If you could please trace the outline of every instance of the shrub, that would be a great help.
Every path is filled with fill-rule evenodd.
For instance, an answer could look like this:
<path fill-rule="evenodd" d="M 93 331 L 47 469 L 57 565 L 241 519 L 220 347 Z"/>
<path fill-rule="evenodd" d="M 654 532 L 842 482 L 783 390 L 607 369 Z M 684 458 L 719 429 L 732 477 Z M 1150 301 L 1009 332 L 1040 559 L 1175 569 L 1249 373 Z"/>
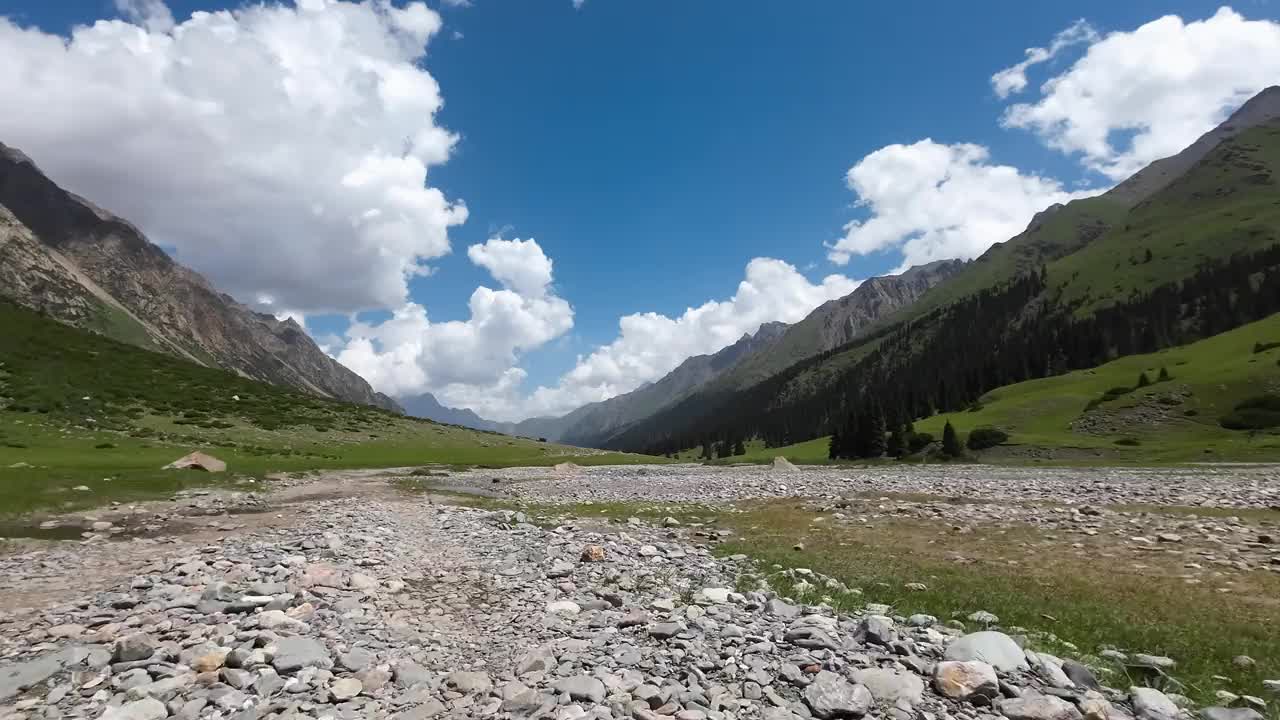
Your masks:
<path fill-rule="evenodd" d="M 977 428 L 970 432 L 966 445 L 971 450 L 981 450 L 996 446 L 1005 442 L 1009 439 L 1009 435 L 1003 431 L 995 428 L 985 427 L 981 428 Z"/>
<path fill-rule="evenodd" d="M 1163 382 L 1171 380 L 1171 377 L 1166 367 L 1162 366 L 1159 372 L 1157 382 Z"/>
<path fill-rule="evenodd" d="M 1280 347 L 1280 342 L 1269 342 L 1265 343 L 1261 342 L 1256 342 L 1253 348 L 1253 353 L 1256 354 L 1275 348 Z"/>
<path fill-rule="evenodd" d="M 1122 438 L 1114 441 L 1114 444 L 1124 446 L 1138 446 L 1142 444 L 1139 440 L 1132 438 Z"/>
<path fill-rule="evenodd" d="M 1130 393 L 1134 388 L 1119 386 L 1108 389 L 1104 394 L 1104 397 L 1109 400 Z"/>
<path fill-rule="evenodd" d="M 108 442 L 104 442 L 94 445 L 95 449 L 113 449 L 117 447 L 114 443 Z"/>
<path fill-rule="evenodd" d="M 909 453 L 914 453 L 918 452 L 934 442 L 934 438 L 930 433 L 924 432 L 910 432 L 907 437 L 907 445 Z"/>
<path fill-rule="evenodd" d="M 1219 423 L 1223 428 L 1235 430 L 1257 430 L 1280 427 L 1280 395 L 1268 393 L 1245 399 L 1236 405 L 1233 412 L 1221 417 Z"/>
<path fill-rule="evenodd" d="M 1145 372 L 1141 372 L 1138 378 L 1136 386 L 1138 388 L 1143 388 L 1148 386 L 1152 383 L 1149 378 Z"/>

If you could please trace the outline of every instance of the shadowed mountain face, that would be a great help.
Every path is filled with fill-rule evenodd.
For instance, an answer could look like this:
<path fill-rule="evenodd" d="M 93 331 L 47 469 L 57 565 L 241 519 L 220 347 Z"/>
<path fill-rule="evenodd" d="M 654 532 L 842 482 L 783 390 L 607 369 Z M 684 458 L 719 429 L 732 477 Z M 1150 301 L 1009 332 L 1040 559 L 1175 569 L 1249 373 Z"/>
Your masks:
<path fill-rule="evenodd" d="M 0 293 L 66 323 L 212 367 L 220 367 L 257 380 L 298 388 L 319 395 L 396 410 L 401 408 L 387 396 L 374 392 L 366 381 L 325 354 L 297 323 L 257 312 L 215 289 L 205 278 L 174 261 L 130 223 L 59 187 L 21 152 L 0 144 Z"/>

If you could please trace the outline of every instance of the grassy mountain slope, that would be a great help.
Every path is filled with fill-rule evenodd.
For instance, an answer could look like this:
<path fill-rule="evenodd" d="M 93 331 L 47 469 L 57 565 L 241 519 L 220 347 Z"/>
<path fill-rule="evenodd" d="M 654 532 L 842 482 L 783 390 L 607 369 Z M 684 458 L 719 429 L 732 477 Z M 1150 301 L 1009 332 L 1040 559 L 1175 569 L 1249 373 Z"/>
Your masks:
<path fill-rule="evenodd" d="M 1255 344 L 1280 343 L 1280 313 L 1202 341 L 1154 353 L 1124 357 L 1098 367 L 1001 387 L 984 395 L 972 411 L 937 415 L 914 423 L 916 430 L 940 438 L 944 424 L 950 420 L 963 438 L 976 427 L 996 427 L 1010 433 L 1010 444 L 981 453 L 985 458 L 1019 460 L 1051 459 L 1055 460 L 1147 463 L 1237 460 L 1273 460 L 1280 455 L 1280 429 L 1255 433 L 1222 428 L 1218 420 L 1243 400 L 1265 392 L 1280 393 L 1280 346 L 1254 353 Z M 762 462 L 778 456 L 805 463 L 827 463 L 827 436 L 787 446 L 768 449 L 755 442 L 738 461 Z M 1086 408 L 1114 387 L 1134 387 L 1140 374 L 1145 372 L 1154 384 Z M 1165 367 L 1171 376 L 1166 382 L 1154 382 Z M 1134 441 L 1138 444 L 1116 444 L 1117 440 Z"/>
<path fill-rule="evenodd" d="M 1195 168 L 1125 214 L 1123 221 L 1080 250 L 1049 265 L 1050 282 L 1059 288 L 1062 303 L 1080 303 L 1082 313 L 1191 274 L 1201 262 L 1280 242 L 1280 200 L 1277 194 L 1277 179 L 1280 168 L 1280 122 L 1274 121 L 1245 131 L 1211 150 Z"/>
<path fill-rule="evenodd" d="M 0 299 L 0 417 L 0 512 L 171 490 L 182 483 L 207 480 L 203 473 L 163 471 L 159 467 L 197 448 L 226 460 L 232 474 L 261 476 L 270 471 L 346 467 L 391 467 L 437 463 L 494 465 L 637 461 L 637 456 L 610 455 L 408 418 L 377 408 L 325 399 L 150 352 L 65 325 Z M 91 490 L 75 492 L 68 489 L 82 484 Z"/>

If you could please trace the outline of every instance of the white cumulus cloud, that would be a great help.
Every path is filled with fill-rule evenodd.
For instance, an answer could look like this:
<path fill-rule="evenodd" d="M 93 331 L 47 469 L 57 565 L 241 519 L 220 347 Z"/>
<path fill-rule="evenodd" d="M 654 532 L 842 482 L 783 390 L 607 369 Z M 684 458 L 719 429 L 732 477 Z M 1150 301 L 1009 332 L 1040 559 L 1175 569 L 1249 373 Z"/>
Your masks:
<path fill-rule="evenodd" d="M 1011 94 L 1023 91 L 1028 83 L 1026 72 L 1031 66 L 1046 62 L 1052 59 L 1065 49 L 1074 45 L 1097 42 L 1099 36 L 1092 26 L 1082 18 L 1054 36 L 1049 48 L 1038 47 L 1028 48 L 1025 52 L 1026 56 L 1024 60 L 993 75 L 991 79 L 994 90 L 1000 98 L 1005 98 Z"/>
<path fill-rule="evenodd" d="M 1175 154 L 1212 128 L 1249 97 L 1280 80 L 1280 23 L 1267 20 L 1248 20 L 1226 6 L 1207 19 L 1188 22 L 1170 14 L 1127 32 L 1114 32 L 1090 45 L 1082 57 L 1064 72 L 1045 81 L 1038 101 L 1012 105 L 1003 117 L 1004 126 L 1035 131 L 1051 148 L 1080 157 L 1083 165 L 1113 180 L 1122 180 L 1154 160 Z"/>
<path fill-rule="evenodd" d="M 893 144 L 869 154 L 847 172 L 847 184 L 871 215 L 864 221 L 852 221 L 845 226 L 845 235 L 828 248 L 831 261 L 845 265 L 852 256 L 887 251 L 899 251 L 903 258 L 900 269 L 942 259 L 976 257 L 997 242 L 1002 242 L 1022 231 L 1036 213 L 1054 203 L 1063 203 L 1093 192 L 1067 192 L 1057 180 L 1023 172 L 1012 166 L 992 164 L 986 147 L 964 143 L 947 145 L 927 139 L 908 145 Z"/>
<path fill-rule="evenodd" d="M 352 322 L 340 347 L 329 347 L 339 361 L 367 379 L 376 389 L 399 397 L 434 392 L 442 401 L 473 406 L 472 398 L 519 383 L 525 371 L 517 367 L 520 355 L 568 332 L 573 326 L 573 311 L 568 302 L 551 292 L 552 264 L 535 241 L 493 239 L 469 249 L 468 256 L 478 265 L 487 268 L 503 288 L 477 287 L 469 301 L 470 317 L 464 321 L 432 322 L 423 306 L 410 302 L 395 310 L 392 317 L 380 323 Z M 512 262 L 519 259 L 546 272 L 512 272 Z"/>
<path fill-rule="evenodd" d="M 427 43 L 441 28 L 440 16 L 421 2 L 299 0 L 293 4 L 248 4 L 234 11 L 200 12 L 177 24 L 162 0 L 116 0 L 125 20 L 102 20 L 61 37 L 0 18 L 0 99 L 23 112 L 0 112 L 0 140 L 29 154 L 55 181 L 136 223 L 156 242 L 176 248 L 179 259 L 209 276 L 219 287 L 244 300 L 264 296 L 295 313 L 348 312 L 405 305 L 408 279 L 428 272 L 426 262 L 450 252 L 448 229 L 466 220 L 467 208 L 427 185 L 429 167 L 445 162 L 458 138 L 434 122 L 443 101 L 437 82 L 421 65 Z"/>

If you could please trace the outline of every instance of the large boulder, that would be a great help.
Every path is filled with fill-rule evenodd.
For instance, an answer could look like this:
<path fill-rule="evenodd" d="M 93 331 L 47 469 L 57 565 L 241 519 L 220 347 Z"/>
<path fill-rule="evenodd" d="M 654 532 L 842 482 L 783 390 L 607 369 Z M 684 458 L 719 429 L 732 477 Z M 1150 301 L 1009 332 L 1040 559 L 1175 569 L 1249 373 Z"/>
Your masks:
<path fill-rule="evenodd" d="M 779 472 L 797 472 L 800 470 L 786 458 L 782 456 L 777 456 L 773 458 L 772 469 Z"/>
<path fill-rule="evenodd" d="M 981 631 L 965 635 L 954 641 L 946 648 L 944 659 L 954 661 L 980 661 L 988 664 L 1001 671 L 1007 672 L 1030 669 L 1022 648 L 1010 636 L 996 631 Z"/>
<path fill-rule="evenodd" d="M 1082 720 L 1082 715 L 1075 706 L 1059 697 L 1029 692 L 1022 697 L 1006 699 L 999 704 L 1000 713 L 1011 720 Z"/>
<path fill-rule="evenodd" d="M 1179 716 L 1179 710 L 1176 704 L 1162 692 L 1153 688 L 1135 686 L 1130 688 L 1130 699 L 1134 709 L 1135 715 L 1138 720 L 1173 720 Z"/>
<path fill-rule="evenodd" d="M 214 457 L 200 452 L 193 452 L 167 465 L 162 469 L 192 469 L 215 473 L 225 472 L 227 467 L 225 462 Z"/>
<path fill-rule="evenodd" d="M 816 716 L 825 720 L 832 718 L 861 717 L 867 713 L 874 701 L 871 693 L 865 686 L 853 684 L 840 675 L 830 671 L 822 670 L 804 692 L 805 701 Z"/>
<path fill-rule="evenodd" d="M 999 696 L 999 680 L 994 668 L 985 662 L 975 660 L 967 661 L 950 660 L 937 663 L 934 670 L 934 685 L 941 694 L 952 699 L 972 701 L 983 698 L 989 701 Z"/>
<path fill-rule="evenodd" d="M 894 705 L 901 703 L 914 706 L 921 702 L 924 690 L 924 683 L 918 676 L 910 672 L 885 668 L 867 668 L 855 670 L 851 673 L 851 678 L 855 683 L 865 686 L 871 693 L 875 700 L 883 704 Z"/>

